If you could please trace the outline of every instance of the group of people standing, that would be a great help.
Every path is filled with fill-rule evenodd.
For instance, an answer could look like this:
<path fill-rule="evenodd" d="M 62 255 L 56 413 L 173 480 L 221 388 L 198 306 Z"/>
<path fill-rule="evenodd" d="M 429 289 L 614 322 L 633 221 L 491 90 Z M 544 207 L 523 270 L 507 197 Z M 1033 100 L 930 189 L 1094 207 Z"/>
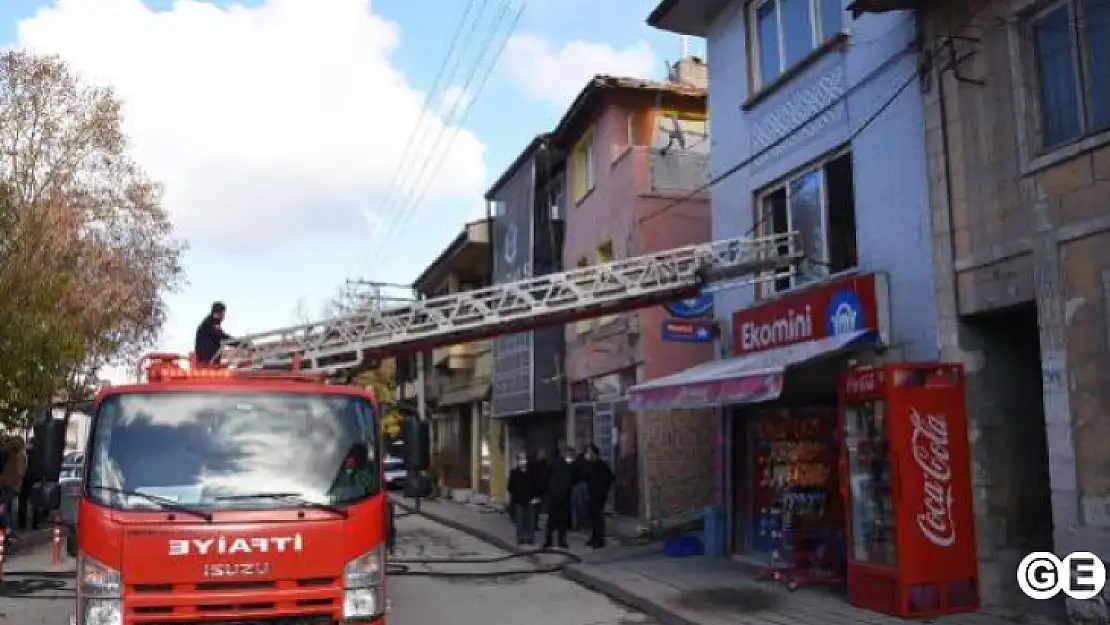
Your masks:
<path fill-rule="evenodd" d="M 567 535 L 570 530 L 591 532 L 587 547 L 600 548 L 605 546 L 605 507 L 614 478 L 612 470 L 601 457 L 596 445 L 590 445 L 580 452 L 568 447 L 561 456 L 549 460 L 542 448 L 532 460 L 525 451 L 518 454 L 515 467 L 510 474 L 508 488 L 510 500 L 510 511 L 516 527 L 518 544 L 534 545 L 534 536 L 542 511 L 546 510 L 547 518 L 543 548 L 568 548 Z"/>

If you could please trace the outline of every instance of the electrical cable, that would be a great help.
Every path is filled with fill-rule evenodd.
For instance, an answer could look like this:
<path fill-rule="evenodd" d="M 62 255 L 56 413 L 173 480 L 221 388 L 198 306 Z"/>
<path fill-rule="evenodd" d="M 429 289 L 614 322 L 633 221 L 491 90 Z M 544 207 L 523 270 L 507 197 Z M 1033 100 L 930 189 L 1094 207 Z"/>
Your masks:
<path fill-rule="evenodd" d="M 431 143 L 421 150 L 421 156 L 414 155 L 414 160 L 409 171 L 414 172 L 403 181 L 402 194 L 395 197 L 393 203 L 383 205 L 383 220 L 386 225 L 385 230 L 371 257 L 372 264 L 376 264 L 384 250 L 394 238 L 396 222 L 403 216 L 413 196 L 420 187 L 428 164 L 435 156 L 435 151 L 445 133 L 449 133 L 456 122 L 455 117 L 470 88 L 470 84 L 481 66 L 495 34 L 509 7 L 511 0 L 505 0 L 484 37 L 479 37 L 477 41 L 484 41 L 474 56 L 474 64 L 466 71 L 460 91 L 460 96 L 451 102 L 447 111 L 436 111 L 443 116 L 441 125 L 427 138 Z M 470 26 L 467 36 L 473 35 L 483 21 L 483 17 L 490 2 L 487 0 L 479 10 Z M 461 69 L 461 65 L 456 63 L 452 70 L 451 77 L 447 82 L 452 85 L 458 82 L 457 70 Z M 441 97 L 436 109 L 444 108 L 445 103 Z"/>
<path fill-rule="evenodd" d="M 472 96 L 460 98 L 452 109 L 452 114 L 457 107 L 466 101 L 463 110 L 451 131 L 446 146 L 436 153 L 437 142 L 432 150 L 438 157 L 431 169 L 430 175 L 425 179 L 426 183 L 418 194 L 414 194 L 411 201 L 394 224 L 400 224 L 395 228 L 391 228 L 385 244 L 377 246 L 379 254 L 388 247 L 389 238 L 395 233 L 400 234 L 428 193 L 460 133 L 462 127 L 468 119 L 474 104 L 483 91 L 522 18 L 529 0 L 517 0 L 518 4 L 517 10 L 508 29 L 480 79 Z M 508 1 L 498 18 L 497 23 L 492 30 L 495 31 L 513 3 Z M 465 96 L 479 66 L 476 65 L 463 90 Z M 486 47 L 494 40 L 491 34 Z M 484 49 L 480 56 L 485 56 Z M 426 166 L 422 171 L 428 170 Z"/>
<path fill-rule="evenodd" d="M 452 82 L 469 45 L 468 40 L 473 36 L 485 10 L 486 0 L 481 1 L 482 6 L 474 15 L 473 21 L 468 21 L 474 8 L 479 5 L 479 0 L 470 0 L 450 41 L 446 55 L 438 70 L 431 87 L 425 97 L 420 114 L 401 153 L 394 176 L 387 188 L 387 194 L 382 203 L 383 220 L 387 221 L 394 211 L 395 200 L 404 201 L 397 197 L 397 193 L 402 191 L 412 167 L 421 156 L 412 153 L 414 149 L 419 149 L 424 138 L 425 120 L 433 109 L 433 104 L 442 99 L 440 91 L 441 82 L 446 85 Z M 460 40 L 467 41 L 457 56 L 454 51 Z M 412 161 L 408 160 L 411 154 Z"/>
<path fill-rule="evenodd" d="M 864 76 L 847 88 L 839 95 L 800 122 L 790 130 L 750 155 L 742 159 L 699 186 L 637 220 L 638 224 L 647 222 L 689 201 L 748 167 L 794 137 L 809 125 L 833 111 L 833 109 L 846 101 L 848 97 L 888 70 L 893 63 L 911 52 L 911 48 L 907 48 L 891 55 Z M 876 119 L 878 115 L 873 115 L 862 124 L 864 128 Z M 920 75 L 921 69 L 916 69 L 911 78 L 911 83 Z M 895 99 L 904 91 L 905 87 L 897 91 L 891 100 Z M 887 107 L 880 107 L 881 112 Z"/>

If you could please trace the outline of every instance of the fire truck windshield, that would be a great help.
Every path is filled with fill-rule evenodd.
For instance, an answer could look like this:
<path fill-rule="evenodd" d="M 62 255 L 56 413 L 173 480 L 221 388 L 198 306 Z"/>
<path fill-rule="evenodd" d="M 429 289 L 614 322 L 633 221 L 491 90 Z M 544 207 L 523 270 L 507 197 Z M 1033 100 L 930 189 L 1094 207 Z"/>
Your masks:
<path fill-rule="evenodd" d="M 194 510 L 311 507 L 330 509 L 355 502 L 380 492 L 381 484 L 378 456 L 380 452 L 376 416 L 370 403 L 364 398 L 324 394 L 207 392 L 159 392 L 110 396 L 101 403 L 91 436 L 87 494 L 95 503 L 119 509 L 170 509 L 169 503 Z"/>

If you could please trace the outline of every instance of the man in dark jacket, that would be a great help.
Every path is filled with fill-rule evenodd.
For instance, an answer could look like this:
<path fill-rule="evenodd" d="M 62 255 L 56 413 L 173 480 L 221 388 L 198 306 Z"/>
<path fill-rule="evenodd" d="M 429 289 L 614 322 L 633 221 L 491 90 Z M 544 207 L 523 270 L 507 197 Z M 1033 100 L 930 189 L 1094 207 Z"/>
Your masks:
<path fill-rule="evenodd" d="M 540 525 L 540 517 L 541 513 L 546 507 L 545 503 L 546 497 L 548 462 L 546 448 L 542 447 L 537 448 L 533 465 L 533 470 L 540 490 L 539 495 L 541 502 L 536 508 L 536 517 L 535 522 L 537 529 Z"/>
<path fill-rule="evenodd" d="M 588 486 L 586 481 L 588 464 L 586 460 L 586 450 L 584 446 L 573 461 L 571 466 L 573 486 L 571 495 L 572 515 L 572 530 L 577 531 L 586 531 L 589 527 L 589 503 Z"/>
<path fill-rule="evenodd" d="M 516 528 L 517 544 L 526 545 L 532 544 L 534 540 L 536 509 L 540 501 L 539 497 L 540 489 L 534 468 L 530 468 L 526 452 L 519 452 L 517 459 L 517 465 L 510 473 L 508 483 L 508 490 L 510 501 L 510 509 Z"/>
<path fill-rule="evenodd" d="M 567 534 L 571 521 L 571 493 L 574 483 L 572 466 L 575 456 L 573 449 L 567 447 L 563 457 L 553 458 L 549 463 L 546 470 L 547 485 L 545 490 L 548 515 L 543 548 L 551 548 L 553 535 L 557 537 L 559 548 L 569 548 L 567 541 Z"/>
<path fill-rule="evenodd" d="M 212 304 L 210 314 L 204 318 L 198 327 L 196 333 L 194 351 L 197 363 L 208 365 L 214 363 L 222 345 L 225 341 L 229 341 L 233 338 L 222 330 L 222 323 L 225 317 L 226 307 L 222 302 L 216 302 Z"/>
<path fill-rule="evenodd" d="M 614 479 L 613 472 L 606 462 L 600 457 L 600 451 L 596 445 L 589 445 L 587 452 L 586 480 L 589 492 L 589 506 L 591 537 L 587 545 L 594 548 L 601 548 L 605 546 L 605 509 L 610 489 Z"/>

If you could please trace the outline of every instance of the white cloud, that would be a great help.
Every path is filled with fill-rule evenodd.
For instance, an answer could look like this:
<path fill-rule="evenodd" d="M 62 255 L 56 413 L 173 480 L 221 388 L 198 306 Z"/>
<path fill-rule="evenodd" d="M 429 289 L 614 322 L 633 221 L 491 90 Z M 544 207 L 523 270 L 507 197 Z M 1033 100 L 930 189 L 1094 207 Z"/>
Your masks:
<path fill-rule="evenodd" d="M 194 0 L 178 0 L 170 10 L 155 11 L 139 0 L 59 0 L 18 25 L 18 44 L 36 51 L 58 53 L 92 81 L 110 83 L 125 102 L 127 128 L 133 138 L 135 153 L 147 170 L 166 184 L 166 204 L 180 233 L 194 242 L 242 249 L 255 243 L 270 246 L 303 234 L 363 229 L 377 222 L 364 214 L 367 204 L 380 205 L 424 100 L 389 63 L 399 37 L 399 27 L 371 13 L 371 0 L 268 0 L 256 6 L 219 6 Z M 426 200 L 480 195 L 484 172 L 484 147 L 470 132 L 462 131 L 454 143 Z M 423 134 L 429 147 L 444 122 L 437 116 Z"/>
<path fill-rule="evenodd" d="M 460 86 L 452 86 L 443 90 L 440 108 L 440 114 L 445 116 L 450 115 L 453 110 L 456 115 L 464 109 L 473 98 L 474 94 L 470 91 Z"/>
<path fill-rule="evenodd" d="M 601 74 L 649 78 L 657 74 L 655 56 L 649 44 L 643 41 L 621 49 L 605 44 L 577 41 L 570 41 L 557 50 L 546 38 L 532 34 L 515 35 L 509 42 L 503 61 L 506 72 L 530 98 L 562 104 L 568 104 L 594 75 Z"/>

